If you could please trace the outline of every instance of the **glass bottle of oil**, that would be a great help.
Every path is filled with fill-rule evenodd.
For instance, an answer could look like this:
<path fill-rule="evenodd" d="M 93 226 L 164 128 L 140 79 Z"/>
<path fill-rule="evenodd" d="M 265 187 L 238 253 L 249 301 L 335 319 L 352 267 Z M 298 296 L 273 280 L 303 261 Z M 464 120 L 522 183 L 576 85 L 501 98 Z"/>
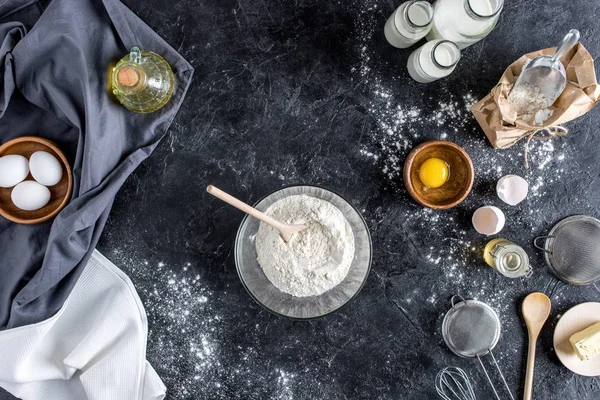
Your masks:
<path fill-rule="evenodd" d="M 140 113 L 150 113 L 162 108 L 169 100 L 173 94 L 174 82 L 174 77 L 171 67 L 165 59 L 157 54 L 152 52 L 133 47 L 128 55 L 119 61 L 112 71 L 111 83 L 113 93 L 121 104 L 132 111 Z"/>
<path fill-rule="evenodd" d="M 484 258 L 487 264 L 508 278 L 527 277 L 531 276 L 532 270 L 528 257 L 524 250 L 519 246 L 505 239 L 497 238 L 488 242 L 484 250 Z"/>

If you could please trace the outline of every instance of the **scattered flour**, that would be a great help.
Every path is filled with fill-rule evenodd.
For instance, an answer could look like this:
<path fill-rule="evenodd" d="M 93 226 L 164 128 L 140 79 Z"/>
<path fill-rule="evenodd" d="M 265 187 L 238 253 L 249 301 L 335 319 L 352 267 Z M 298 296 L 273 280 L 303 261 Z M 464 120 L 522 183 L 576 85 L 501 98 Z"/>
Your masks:
<path fill-rule="evenodd" d="M 192 398 L 197 390 L 197 384 L 206 384 L 214 386 L 214 390 L 218 392 L 218 386 L 224 381 L 220 371 L 227 366 L 222 365 L 223 356 L 219 344 L 224 340 L 221 333 L 222 317 L 213 307 L 213 292 L 207 290 L 200 276 L 192 271 L 192 264 L 188 263 L 175 269 L 168 266 L 166 262 L 151 263 L 147 261 L 141 262 L 127 260 L 128 272 L 135 283 L 147 313 L 149 323 L 148 340 L 148 358 L 168 387 L 168 396 L 174 398 Z"/>
<path fill-rule="evenodd" d="M 387 89 L 381 84 L 375 84 L 373 99 L 370 103 L 368 108 L 369 114 L 373 116 L 380 131 L 374 134 L 378 141 L 379 151 L 373 150 L 371 144 L 364 145 L 359 151 L 362 155 L 371 158 L 375 161 L 381 160 L 384 165 L 382 171 L 389 181 L 397 180 L 401 177 L 405 155 L 417 144 L 422 142 L 421 135 L 428 130 L 436 135 L 430 139 L 452 140 L 455 135 L 465 130 L 473 120 L 469 107 L 477 101 L 473 93 L 467 93 L 461 96 L 448 95 L 446 99 L 436 102 L 435 108 L 426 112 L 414 106 L 405 106 L 395 102 L 391 90 Z"/>
<path fill-rule="evenodd" d="M 445 311 L 449 308 L 446 287 L 469 298 L 485 301 L 498 311 L 505 331 L 519 332 L 521 321 L 512 316 L 515 297 L 507 288 L 507 280 L 482 264 L 481 255 L 486 238 L 475 234 L 469 224 L 471 211 L 484 204 L 500 205 L 493 188 L 502 175 L 513 173 L 523 176 L 530 183 L 530 193 L 520 209 L 506 208 L 511 217 L 505 232 L 530 230 L 534 236 L 549 225 L 546 211 L 553 206 L 553 196 L 560 195 L 565 181 L 580 171 L 568 165 L 577 163 L 577 156 L 569 146 L 569 137 L 544 141 L 533 140 L 530 145 L 530 170 L 524 170 L 522 142 L 506 150 L 493 150 L 467 108 L 486 93 L 451 93 L 441 81 L 435 84 L 439 92 L 421 102 L 407 102 L 399 97 L 399 81 L 407 77 L 383 78 L 381 59 L 374 36 L 381 35 L 383 16 L 375 3 L 354 1 L 353 5 L 358 11 L 352 38 L 356 45 L 357 62 L 353 69 L 353 81 L 362 84 L 366 92 L 361 104 L 373 119 L 373 126 L 360 144 L 360 155 L 378 169 L 383 196 L 394 196 L 402 206 L 386 200 L 386 206 L 374 207 L 380 199 L 372 199 L 363 210 L 380 253 L 399 254 L 396 239 L 387 245 L 377 227 L 391 221 L 409 232 L 415 227 L 426 229 L 430 246 L 417 248 L 423 254 L 418 265 L 402 265 L 400 256 L 397 264 L 386 271 L 387 265 L 375 264 L 372 273 L 390 288 L 395 280 L 411 278 L 411 273 L 418 279 L 434 268 L 437 278 L 431 286 L 416 285 L 395 299 L 409 310 L 423 309 L 423 305 Z M 120 260 L 139 291 L 147 312 L 149 323 L 148 358 L 168 387 L 168 398 L 188 400 L 200 398 L 231 399 L 259 398 L 270 399 L 313 398 L 317 394 L 330 399 L 318 378 L 323 376 L 337 388 L 341 385 L 330 373 L 321 374 L 317 355 L 311 353 L 298 360 L 298 366 L 289 361 L 289 352 L 294 348 L 305 350 L 304 330 L 289 330 L 283 321 L 245 324 L 236 313 L 225 312 L 237 299 L 228 289 L 231 282 L 238 284 L 236 276 L 215 264 L 208 268 L 204 261 L 190 267 L 154 261 L 138 261 L 147 255 L 147 250 L 132 260 L 128 255 L 138 244 L 123 245 L 129 239 L 124 235 L 112 257 Z M 476 171 L 474 191 L 460 208 L 445 211 L 425 209 L 412 204 L 401 183 L 402 164 L 408 152 L 417 144 L 430 139 L 453 140 L 467 150 L 474 162 Z M 511 345 L 502 353 L 504 341 L 500 341 L 496 355 L 498 361 L 510 363 L 521 356 L 521 347 Z M 294 164 L 289 162 L 284 169 L 268 172 L 282 180 L 298 177 Z M 266 342 L 261 338 L 273 329 L 279 329 L 277 337 L 287 338 L 276 343 Z M 430 322 L 415 321 L 439 336 L 441 313 L 437 325 L 432 327 Z M 589 204 L 572 199 L 583 212 L 595 212 Z M 327 341 L 335 343 L 336 330 L 330 324 L 327 330 Z M 203 260 L 228 251 L 218 247 L 215 252 L 198 255 Z M 521 279 L 508 283 L 519 290 L 528 288 Z M 567 309 L 572 299 L 563 302 L 557 309 Z M 302 391 L 312 387 L 316 390 L 302 396 Z M 342 313 L 337 316 L 342 320 L 347 317 Z M 341 328 L 348 329 L 349 320 Z M 311 333 L 315 326 L 306 327 Z"/>
<path fill-rule="evenodd" d="M 250 334 L 232 342 L 231 332 L 239 327 L 240 321 L 238 313 L 223 313 L 230 305 L 232 293 L 226 283 L 215 292 L 207 287 L 211 280 L 206 278 L 206 263 L 187 263 L 172 265 L 168 262 L 143 259 L 147 254 L 136 256 L 131 249 L 117 248 L 111 252 L 110 258 L 124 269 L 134 283 L 146 310 L 148 321 L 148 338 L 147 357 L 167 387 L 167 397 L 171 399 L 191 400 L 200 398 L 221 399 L 239 399 L 264 398 L 293 399 L 292 387 L 297 384 L 297 370 L 290 372 L 282 367 L 269 365 L 270 359 L 257 349 L 260 345 L 267 328 L 263 324 L 251 323 L 244 326 L 244 332 Z M 273 384 L 268 386 L 256 379 L 257 374 Z"/>
<path fill-rule="evenodd" d="M 305 195 L 298 195 L 281 199 L 270 206 L 266 213 L 279 221 L 289 224 L 307 224 L 308 228 L 293 236 L 287 244 L 283 241 L 278 230 L 261 222 L 256 238 L 256 247 L 259 263 L 268 279 L 283 292 L 300 297 L 320 295 L 336 286 L 346 277 L 354 256 L 355 245 L 352 229 L 341 211 L 327 201 Z"/>
<path fill-rule="evenodd" d="M 534 116 L 534 121 L 533 121 L 535 125 L 542 125 L 546 121 L 554 114 L 554 110 L 547 108 L 546 108 L 536 112 Z"/>
<path fill-rule="evenodd" d="M 417 207 L 395 206 L 392 211 L 375 212 L 370 222 L 376 236 L 377 225 L 391 214 L 395 221 L 400 221 L 405 231 L 410 232 L 427 230 L 431 246 L 415 249 L 421 256 L 424 263 L 417 268 L 434 268 L 441 271 L 436 286 L 452 288 L 453 292 L 483 301 L 500 311 L 501 320 L 506 323 L 505 306 L 507 301 L 512 301 L 511 285 L 506 285 L 506 279 L 495 272 L 484 263 L 482 254 L 487 238 L 474 232 L 470 222 L 472 211 L 483 205 L 497 205 L 506 212 L 509 222 L 503 233 L 511 238 L 515 231 L 528 231 L 539 235 L 540 229 L 547 226 L 544 216 L 548 201 L 570 172 L 567 166 L 574 156 L 566 139 L 534 140 L 529 145 L 530 169 L 524 169 L 524 142 L 505 150 L 494 150 L 470 111 L 470 107 L 486 93 L 476 93 L 468 90 L 460 91 L 445 85 L 443 81 L 435 83 L 435 94 L 408 101 L 402 97 L 402 87 L 411 81 L 405 76 L 387 77 L 375 61 L 378 57 L 371 43 L 373 32 L 366 27 L 378 24 L 375 11 L 365 10 L 357 26 L 358 33 L 359 65 L 355 70 L 355 79 L 363 81 L 371 93 L 365 109 L 373 120 L 372 127 L 359 149 L 360 155 L 369 160 L 380 169 L 384 191 L 397 198 L 402 203 L 411 202 L 404 188 L 402 177 L 404 160 L 412 148 L 425 141 L 438 139 L 456 142 L 468 152 L 475 166 L 475 182 L 473 191 L 461 206 L 451 210 L 439 211 Z M 506 174 L 518 174 L 530 183 L 529 195 L 519 208 L 507 208 L 494 193 L 497 180 Z M 444 299 L 416 288 L 413 293 L 407 293 L 398 300 L 410 309 L 420 297 L 433 305 Z M 385 284 L 390 279 L 385 273 L 375 270 L 374 274 Z M 552 117 L 549 110 L 538 114 L 538 120 Z M 534 252 L 529 243 L 520 243 L 530 253 Z M 398 267 L 403 277 L 411 273 L 403 267 Z M 389 252 L 398 252 L 391 243 Z M 511 283 L 515 285 L 522 284 L 519 280 Z M 438 293 L 446 292 L 437 288 Z"/>

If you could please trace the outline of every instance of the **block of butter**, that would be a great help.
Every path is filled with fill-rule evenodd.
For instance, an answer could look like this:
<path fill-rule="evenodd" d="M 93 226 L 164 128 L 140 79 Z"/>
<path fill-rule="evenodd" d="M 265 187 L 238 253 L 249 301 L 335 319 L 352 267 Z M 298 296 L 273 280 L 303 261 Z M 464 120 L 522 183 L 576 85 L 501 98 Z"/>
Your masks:
<path fill-rule="evenodd" d="M 578 357 L 584 361 L 589 360 L 596 355 L 600 353 L 600 321 L 583 330 L 572 335 L 569 340 Z"/>

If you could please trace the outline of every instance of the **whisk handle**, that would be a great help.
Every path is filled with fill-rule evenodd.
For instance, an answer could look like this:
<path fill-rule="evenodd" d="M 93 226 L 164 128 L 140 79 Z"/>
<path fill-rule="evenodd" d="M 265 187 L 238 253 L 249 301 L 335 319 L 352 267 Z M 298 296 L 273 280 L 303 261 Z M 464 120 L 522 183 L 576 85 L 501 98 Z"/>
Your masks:
<path fill-rule="evenodd" d="M 534 373 L 535 357 L 536 349 L 537 335 L 534 339 L 530 333 L 529 337 L 528 356 L 525 384 L 523 400 L 531 400 L 532 396 L 533 381 Z"/>

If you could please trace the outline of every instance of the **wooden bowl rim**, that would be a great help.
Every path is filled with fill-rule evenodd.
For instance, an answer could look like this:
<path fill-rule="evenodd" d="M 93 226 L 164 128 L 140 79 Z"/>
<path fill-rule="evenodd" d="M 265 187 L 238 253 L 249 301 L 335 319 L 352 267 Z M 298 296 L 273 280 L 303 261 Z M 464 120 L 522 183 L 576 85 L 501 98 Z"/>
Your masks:
<path fill-rule="evenodd" d="M 468 195 L 471 191 L 474 181 L 474 166 L 470 157 L 466 151 L 460 146 L 453 142 L 442 140 L 431 140 L 420 144 L 411 150 L 405 161 L 403 169 L 403 178 L 405 186 L 410 196 L 419 204 L 425 207 L 442 210 L 452 208 L 461 203 Z M 414 188 L 410 173 L 414 160 L 419 153 L 425 149 L 433 146 L 450 147 L 458 151 L 462 157 L 468 164 L 469 183 L 464 188 L 462 193 L 458 199 L 450 203 L 441 205 L 439 204 L 429 202 L 417 194 Z"/>
<path fill-rule="evenodd" d="M 31 219 L 25 219 L 17 217 L 7 212 L 0 205 L 0 215 L 15 223 L 24 224 L 37 224 L 45 222 L 53 218 L 65 207 L 69 200 L 72 192 L 73 181 L 71 168 L 64 154 L 53 141 L 37 136 L 21 136 L 8 141 L 1 145 L 0 146 L 0 157 L 4 155 L 3 153 L 7 148 L 19 143 L 28 142 L 33 142 L 45 145 L 53 150 L 58 155 L 61 162 L 65 167 L 67 172 L 67 190 L 59 206 L 52 212 L 42 217 Z"/>

